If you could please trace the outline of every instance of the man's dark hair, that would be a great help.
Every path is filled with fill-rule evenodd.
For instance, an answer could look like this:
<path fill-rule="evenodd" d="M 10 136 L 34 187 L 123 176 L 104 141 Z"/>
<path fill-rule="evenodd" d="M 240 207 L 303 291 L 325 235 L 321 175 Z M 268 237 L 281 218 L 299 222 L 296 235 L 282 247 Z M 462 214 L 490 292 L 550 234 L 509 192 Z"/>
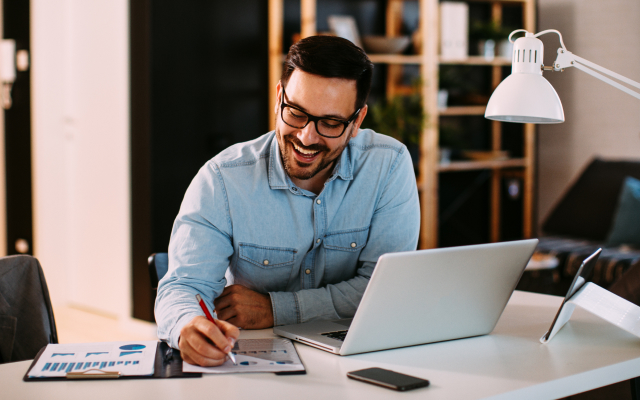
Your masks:
<path fill-rule="evenodd" d="M 285 87 L 294 70 L 299 69 L 304 72 L 330 78 L 340 78 L 356 81 L 357 92 L 356 103 L 356 109 L 362 108 L 365 104 L 371 88 L 373 65 L 363 50 L 348 40 L 342 38 L 330 36 L 312 36 L 301 40 L 291 46 L 287 55 L 281 78 L 281 82 Z"/>

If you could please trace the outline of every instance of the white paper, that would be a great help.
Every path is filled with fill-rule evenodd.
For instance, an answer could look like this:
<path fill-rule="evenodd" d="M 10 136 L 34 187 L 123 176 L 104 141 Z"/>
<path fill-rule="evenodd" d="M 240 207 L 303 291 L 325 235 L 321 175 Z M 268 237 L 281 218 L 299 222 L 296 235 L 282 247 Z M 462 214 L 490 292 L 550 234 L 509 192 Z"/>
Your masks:
<path fill-rule="evenodd" d="M 79 344 L 49 344 L 34 366 L 29 372 L 29 377 L 65 377 L 68 372 L 82 372 L 90 370 L 113 371 L 118 371 L 123 375 L 147 376 L 153 374 L 155 357 L 158 341 L 141 341 L 131 342 L 123 341 L 119 342 L 85 343 Z"/>
<path fill-rule="evenodd" d="M 640 337 L 640 307 L 610 292 L 591 282 L 588 282 L 568 301 L 565 304 L 556 322 L 552 328 L 549 339 L 544 340 L 544 335 L 541 339 L 542 344 L 548 342 L 569 320 L 576 306 L 580 307 L 618 327 L 636 336 Z"/>
<path fill-rule="evenodd" d="M 217 373 L 218 374 L 233 373 L 266 372 L 303 371 L 304 367 L 292 343 L 289 339 L 281 338 L 273 339 L 239 339 L 232 351 L 235 354 L 237 365 L 235 365 L 228 359 L 224 364 L 214 367 L 201 367 L 183 362 L 183 372 Z"/>

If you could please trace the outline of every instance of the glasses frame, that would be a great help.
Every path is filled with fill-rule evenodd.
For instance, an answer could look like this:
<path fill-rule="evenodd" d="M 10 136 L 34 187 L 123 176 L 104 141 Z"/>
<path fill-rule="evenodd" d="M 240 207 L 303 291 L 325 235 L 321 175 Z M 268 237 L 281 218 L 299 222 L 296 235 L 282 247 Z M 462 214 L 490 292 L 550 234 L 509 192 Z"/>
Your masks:
<path fill-rule="evenodd" d="M 282 88 L 282 92 L 280 108 L 281 108 L 281 118 L 284 123 L 289 126 L 296 129 L 304 129 L 310 122 L 314 122 L 316 133 L 321 136 L 328 138 L 335 139 L 340 137 L 343 135 L 350 123 L 354 121 L 357 117 L 362 108 L 358 108 L 350 118 L 346 121 L 329 117 L 318 117 L 308 113 L 295 106 L 285 103 L 285 90 L 283 85 Z M 343 124 L 343 129 L 339 136 L 329 136 L 321 133 L 318 128 L 318 120 L 329 120 L 337 122 Z M 301 127 L 297 127 L 290 124 L 285 121 L 284 116 L 284 109 L 287 107 L 294 109 L 297 111 L 302 113 L 307 116 L 307 122 Z"/>

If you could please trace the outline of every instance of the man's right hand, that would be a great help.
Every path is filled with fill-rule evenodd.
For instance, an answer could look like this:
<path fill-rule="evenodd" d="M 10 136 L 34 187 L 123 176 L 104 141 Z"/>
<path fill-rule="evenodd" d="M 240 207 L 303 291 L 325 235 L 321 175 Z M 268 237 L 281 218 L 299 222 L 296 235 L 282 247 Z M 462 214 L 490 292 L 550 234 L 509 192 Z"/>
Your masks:
<path fill-rule="evenodd" d="M 191 364 L 203 366 L 217 366 L 224 363 L 227 355 L 231 350 L 239 335 L 239 329 L 233 325 L 227 322 L 218 320 L 215 325 L 203 316 L 197 316 L 182 328 L 178 344 L 180 349 L 180 353 L 183 360 Z"/>

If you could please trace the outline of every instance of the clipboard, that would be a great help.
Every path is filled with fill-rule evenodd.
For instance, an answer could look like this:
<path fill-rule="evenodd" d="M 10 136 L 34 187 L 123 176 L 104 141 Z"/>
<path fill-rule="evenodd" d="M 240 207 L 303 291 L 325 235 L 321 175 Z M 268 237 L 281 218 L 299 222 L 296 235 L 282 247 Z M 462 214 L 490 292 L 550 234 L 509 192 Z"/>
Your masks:
<path fill-rule="evenodd" d="M 202 373 L 191 373 L 182 371 L 182 367 L 183 361 L 180 355 L 180 351 L 172 348 L 165 342 L 160 341 L 157 345 L 154 364 L 154 371 L 153 375 L 121 375 L 116 371 L 102 371 L 98 369 L 94 369 L 82 372 L 68 372 L 66 377 L 29 377 L 29 372 L 34 368 L 47 346 L 44 346 L 39 352 L 27 370 L 23 378 L 24 382 L 49 381 L 88 380 L 121 379 L 156 379 L 179 378 L 198 378 L 202 376 Z"/>

